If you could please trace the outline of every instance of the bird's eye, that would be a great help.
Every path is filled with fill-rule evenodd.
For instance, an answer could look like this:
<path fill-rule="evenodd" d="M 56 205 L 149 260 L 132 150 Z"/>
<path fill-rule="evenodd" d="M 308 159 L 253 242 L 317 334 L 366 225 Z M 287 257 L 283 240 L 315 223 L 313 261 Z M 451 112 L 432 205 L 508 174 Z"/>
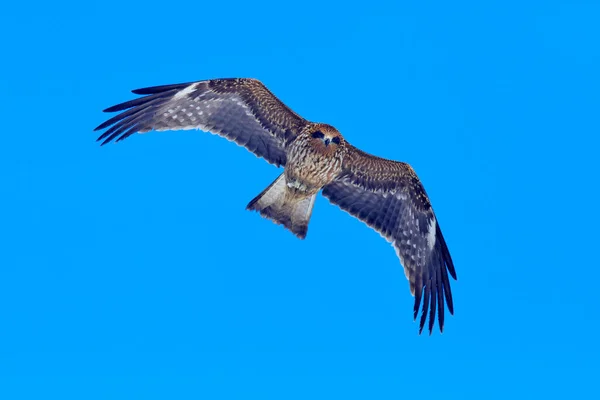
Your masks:
<path fill-rule="evenodd" d="M 331 142 L 336 144 L 337 145 L 341 144 L 340 143 L 340 138 L 341 137 L 337 136 L 333 138 L 332 137 Z"/>
<path fill-rule="evenodd" d="M 324 136 L 324 134 L 320 131 L 316 131 L 312 133 L 312 137 L 314 138 L 318 138 L 322 139 Z"/>

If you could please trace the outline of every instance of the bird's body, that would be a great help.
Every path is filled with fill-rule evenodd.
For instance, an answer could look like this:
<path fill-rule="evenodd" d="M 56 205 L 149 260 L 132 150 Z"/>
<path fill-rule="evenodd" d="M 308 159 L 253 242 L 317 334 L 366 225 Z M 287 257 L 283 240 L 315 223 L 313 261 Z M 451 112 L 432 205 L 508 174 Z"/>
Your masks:
<path fill-rule="evenodd" d="M 249 203 L 247 207 L 282 225 L 301 238 L 305 238 L 315 199 L 319 191 L 333 203 L 374 228 L 393 245 L 402 263 L 415 299 L 414 314 L 416 319 L 422 299 L 423 305 L 420 327 L 422 331 L 428 313 L 430 333 L 433 327 L 436 311 L 441 331 L 444 323 L 444 299 L 451 313 L 454 313 L 448 273 L 456 279 L 453 263 L 427 195 L 412 168 L 407 164 L 372 156 L 350 145 L 334 127 L 326 124 L 310 122 L 297 115 L 272 94 L 262 83 L 253 79 L 216 79 L 184 84 L 152 87 L 133 91 L 146 96 L 104 110 L 122 112 L 99 126 L 97 130 L 108 128 L 99 138 L 104 144 L 113 140 L 119 141 L 137 132 L 171 130 L 200 129 L 226 137 L 273 164 L 284 167 L 283 173 L 270 185 Z"/>
<path fill-rule="evenodd" d="M 330 125 L 314 123 L 307 123 L 297 137 L 286 145 L 287 160 L 283 174 L 266 190 L 249 203 L 248 209 L 257 210 L 264 216 L 284 226 L 302 239 L 306 236 L 309 221 L 316 194 L 325 186 L 337 178 L 341 174 L 343 157 L 347 152 L 346 144 L 338 131 Z"/>
<path fill-rule="evenodd" d="M 345 142 L 338 131 L 334 128 L 325 124 L 308 124 L 301 134 L 287 147 L 288 161 L 285 168 L 285 174 L 288 184 L 301 188 L 308 194 L 315 194 L 324 186 L 332 181 L 341 173 L 343 158 L 347 151 Z M 312 137 L 316 133 L 323 133 L 323 137 Z M 339 144 L 330 141 L 339 137 Z"/>

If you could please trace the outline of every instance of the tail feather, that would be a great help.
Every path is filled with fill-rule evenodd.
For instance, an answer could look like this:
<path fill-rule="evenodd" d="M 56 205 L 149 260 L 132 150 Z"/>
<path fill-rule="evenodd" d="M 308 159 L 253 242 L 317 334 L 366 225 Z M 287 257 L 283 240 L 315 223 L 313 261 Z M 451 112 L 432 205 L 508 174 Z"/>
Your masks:
<path fill-rule="evenodd" d="M 282 225 L 301 239 L 306 237 L 309 221 L 312 214 L 316 194 L 306 198 L 297 198 L 291 194 L 286 182 L 284 174 L 282 174 L 261 193 L 248 204 L 247 209 L 259 211 L 262 216 Z"/>

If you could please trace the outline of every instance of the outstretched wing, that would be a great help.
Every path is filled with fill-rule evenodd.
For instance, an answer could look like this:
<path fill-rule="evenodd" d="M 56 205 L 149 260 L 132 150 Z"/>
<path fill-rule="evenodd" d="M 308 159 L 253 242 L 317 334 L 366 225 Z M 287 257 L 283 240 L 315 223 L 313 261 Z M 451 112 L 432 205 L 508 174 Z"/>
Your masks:
<path fill-rule="evenodd" d="M 98 126 L 95 130 L 107 129 L 97 140 L 103 140 L 102 145 L 114 140 L 120 141 L 137 132 L 141 133 L 152 131 L 201 129 L 224 137 L 246 148 L 255 154 L 278 166 L 286 164 L 285 144 L 299 133 L 306 121 L 291 110 L 269 91 L 260 81 L 252 79 L 217 79 L 189 83 L 151 87 L 132 91 L 145 96 L 106 109 L 105 112 L 120 112 L 119 114 Z"/>
<path fill-rule="evenodd" d="M 392 243 L 401 262 L 410 285 L 410 292 L 415 296 L 414 317 L 416 321 L 422 299 L 423 303 L 419 334 L 421 333 L 429 312 L 429 330 L 431 335 L 437 310 L 440 331 L 443 331 L 444 319 L 444 299 L 451 314 L 453 314 L 453 304 L 448 273 L 456 280 L 456 273 L 445 241 L 425 190 L 413 170 L 408 164 L 375 157 L 351 147 L 343 162 L 343 172 L 337 179 L 323 188 L 323 195 L 332 202 L 370 226 Z"/>

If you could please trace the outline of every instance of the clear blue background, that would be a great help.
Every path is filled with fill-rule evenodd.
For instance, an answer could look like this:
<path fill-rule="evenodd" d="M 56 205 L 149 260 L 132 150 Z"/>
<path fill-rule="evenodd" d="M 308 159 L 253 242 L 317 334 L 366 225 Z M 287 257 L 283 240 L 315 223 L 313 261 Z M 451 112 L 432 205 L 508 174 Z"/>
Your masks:
<path fill-rule="evenodd" d="M 320 0 L 298 3 L 105 1 L 97 3 L 37 2 L 4 4 L 0 19 L 2 144 L 0 155 L 0 398 L 120 399 L 235 398 L 285 399 L 512 398 L 591 398 L 598 395 L 600 309 L 598 239 L 598 146 L 600 94 L 600 3 L 591 1 L 428 2 L 329 4 Z M 100 110 L 133 97 L 129 89 L 216 77 L 256 77 L 305 118 L 334 124 L 352 143 L 373 154 L 411 163 L 425 184 L 453 256 L 459 278 L 453 285 L 457 315 L 448 318 L 444 334 L 418 336 L 407 282 L 392 248 L 379 235 L 319 197 L 305 242 L 243 207 L 281 172 L 223 139 L 200 132 L 152 133 L 100 148 L 92 129 L 107 118 Z"/>

